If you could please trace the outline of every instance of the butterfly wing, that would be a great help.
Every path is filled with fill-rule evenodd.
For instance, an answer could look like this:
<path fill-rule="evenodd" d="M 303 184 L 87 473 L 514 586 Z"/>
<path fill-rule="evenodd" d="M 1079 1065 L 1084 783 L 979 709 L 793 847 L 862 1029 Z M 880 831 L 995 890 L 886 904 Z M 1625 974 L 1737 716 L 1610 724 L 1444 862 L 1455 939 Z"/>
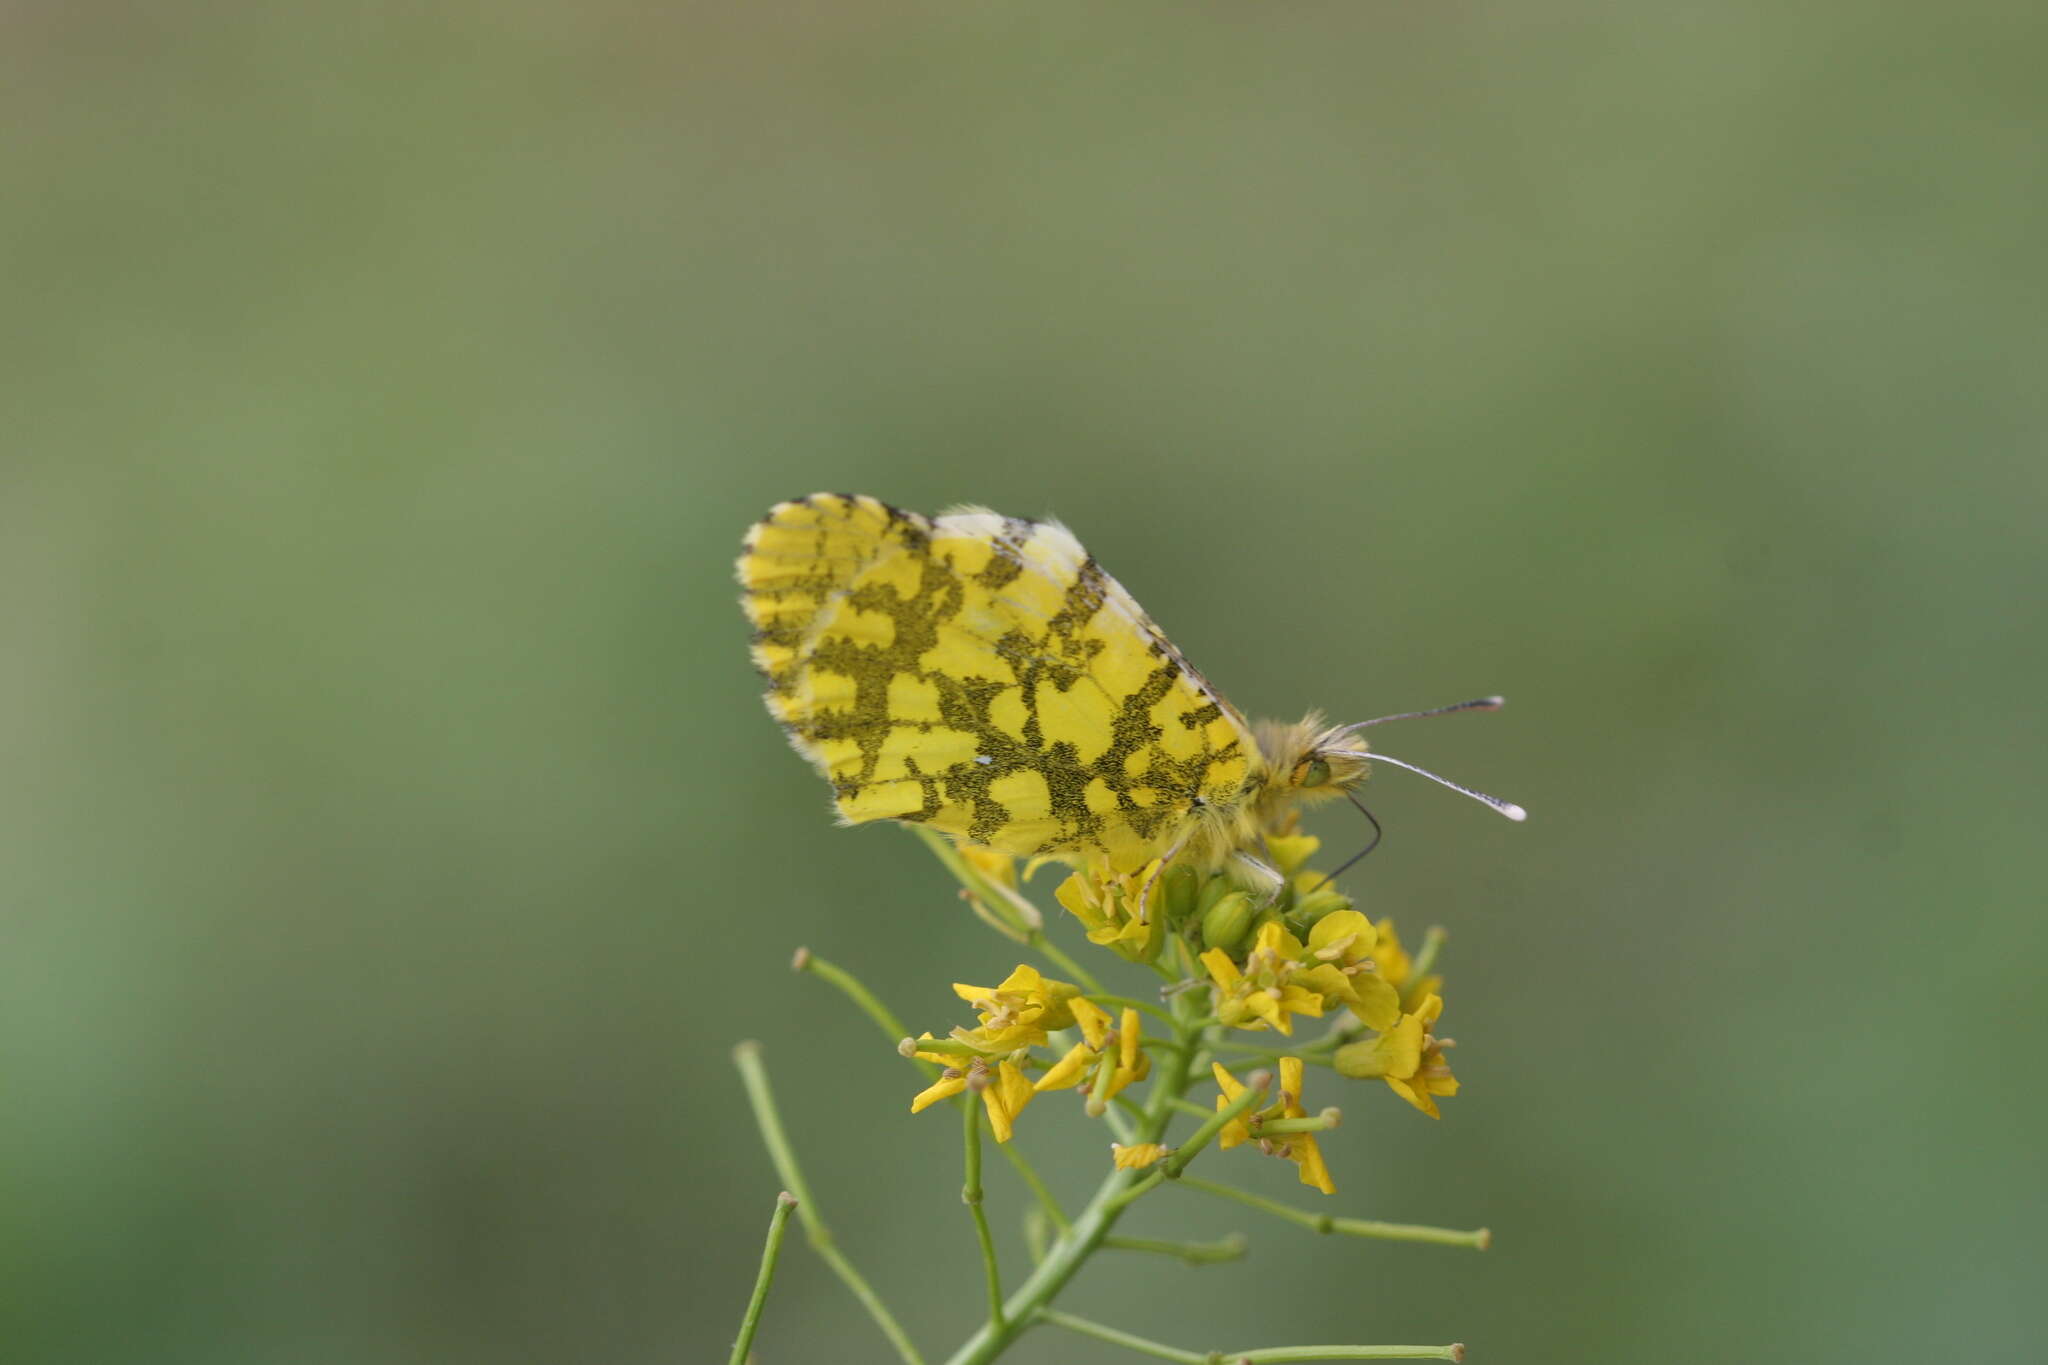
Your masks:
<path fill-rule="evenodd" d="M 778 506 L 749 533 L 739 571 L 755 633 L 754 659 L 768 680 L 768 704 L 798 748 L 831 779 L 839 811 L 848 822 L 890 819 L 923 823 L 965 840 L 1015 854 L 1073 858 L 1100 851 L 1126 871 L 1171 847 L 1199 805 L 1240 801 L 1257 752 L 1244 719 L 1187 664 L 1119 584 L 1102 571 L 1063 527 L 965 509 L 931 520 L 861 496 L 817 495 Z"/>

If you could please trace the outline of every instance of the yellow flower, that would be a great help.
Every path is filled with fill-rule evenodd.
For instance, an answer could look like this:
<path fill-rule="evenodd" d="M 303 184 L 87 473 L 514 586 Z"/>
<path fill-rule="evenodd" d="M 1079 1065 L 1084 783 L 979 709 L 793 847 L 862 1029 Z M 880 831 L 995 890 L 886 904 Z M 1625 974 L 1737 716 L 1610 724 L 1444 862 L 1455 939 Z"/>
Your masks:
<path fill-rule="evenodd" d="M 1413 960 L 1400 941 L 1393 918 L 1383 918 L 1377 925 L 1379 945 L 1375 953 L 1379 973 L 1400 993 L 1402 1010 L 1413 1011 L 1426 995 L 1442 993 L 1443 978 L 1440 974 L 1430 973 L 1411 980 Z"/>
<path fill-rule="evenodd" d="M 1054 893 L 1057 900 L 1083 923 L 1090 942 L 1109 947 L 1130 961 L 1151 961 L 1164 943 L 1165 918 L 1159 893 L 1161 864 L 1157 859 L 1133 873 L 1117 874 L 1105 858 L 1071 874 Z"/>
<path fill-rule="evenodd" d="M 1013 1133 L 1015 1118 L 1035 1095 L 1031 1083 L 1014 1061 L 1004 1059 L 991 1068 L 986 1060 L 976 1057 L 965 1068 L 948 1065 L 939 1080 L 914 1097 L 911 1108 L 913 1114 L 970 1088 L 979 1092 L 994 1136 L 999 1143 L 1009 1141 Z"/>
<path fill-rule="evenodd" d="M 1268 835 L 1265 840 L 1265 849 L 1275 868 L 1286 878 L 1294 878 L 1320 847 L 1321 841 L 1314 835 Z M 1315 880 L 1322 880 L 1319 874 Z"/>
<path fill-rule="evenodd" d="M 1069 1003 L 1079 995 L 1079 987 L 1043 977 L 1035 968 L 1021 964 L 1000 984 L 992 988 L 953 983 L 954 993 L 974 1007 L 991 1041 L 1009 1040 L 1007 1046 L 1014 1048 L 1044 1044 L 1046 1031 L 1070 1026 L 1075 1020 Z"/>
<path fill-rule="evenodd" d="M 1037 1093 L 1020 1065 L 1030 1048 L 1046 1043 L 1049 1030 L 1074 1025 L 1077 1006 L 1105 1019 L 1106 1015 L 1080 997 L 1076 986 L 1046 978 L 1029 965 L 1019 965 L 1001 984 L 990 988 L 955 982 L 954 992 L 976 1009 L 980 1023 L 975 1029 L 954 1028 L 945 1040 L 925 1032 L 906 1048 L 915 1057 L 939 1063 L 944 1069 L 939 1079 L 912 1099 L 913 1114 L 970 1088 L 980 1094 L 997 1141 L 1008 1141 L 1016 1117 Z"/>
<path fill-rule="evenodd" d="M 1112 1143 L 1111 1147 L 1115 1169 L 1143 1169 L 1163 1159 L 1172 1149 L 1157 1143 L 1145 1143 L 1128 1146 Z"/>
<path fill-rule="evenodd" d="M 1377 932 L 1369 919 L 1357 910 L 1345 909 L 1328 914 L 1314 924 L 1309 933 L 1308 955 L 1319 963 L 1334 965 L 1344 979 L 1345 993 L 1329 992 L 1334 998 L 1342 998 L 1368 1027 L 1382 1030 L 1393 1025 L 1399 1015 L 1399 997 L 1394 987 L 1376 971 Z"/>
<path fill-rule="evenodd" d="M 1258 1030 L 1269 1026 L 1291 1036 L 1293 1014 L 1320 1017 L 1330 1004 L 1352 1004 L 1359 998 L 1350 976 L 1363 969 L 1343 960 L 1357 933 L 1345 933 L 1346 924 L 1326 931 L 1320 923 L 1311 931 L 1311 943 L 1305 946 L 1278 921 L 1269 921 L 1260 927 L 1241 970 L 1223 949 L 1211 949 L 1200 956 L 1215 985 L 1215 1009 L 1218 1019 L 1227 1026 Z"/>
<path fill-rule="evenodd" d="M 1403 1013 L 1395 1026 L 1376 1037 L 1338 1048 L 1334 1060 L 1337 1071 L 1346 1076 L 1383 1079 L 1398 1095 L 1432 1118 L 1441 1117 L 1434 1096 L 1454 1096 L 1460 1087 L 1443 1054 L 1454 1040 L 1436 1038 L 1428 1032 L 1442 1012 L 1442 1000 L 1438 995 L 1426 995 L 1413 1013 Z"/>
<path fill-rule="evenodd" d="M 1247 1141 L 1257 1140 L 1262 1151 L 1297 1163 L 1300 1182 L 1330 1195 L 1336 1190 L 1313 1133 L 1287 1133 L 1268 1137 L 1259 1135 L 1261 1126 L 1268 1119 L 1298 1119 L 1310 1117 L 1301 1104 L 1304 1067 L 1299 1057 L 1280 1058 L 1280 1093 L 1276 1102 L 1262 1110 L 1249 1112 L 1225 1124 L 1218 1135 L 1219 1147 L 1226 1150 Z M 1212 1062 L 1212 1073 L 1221 1092 L 1215 1106 L 1219 1113 L 1244 1094 L 1246 1087 L 1221 1065 Z"/>
<path fill-rule="evenodd" d="M 1125 1008 L 1113 1032 L 1108 1014 L 1082 996 L 1071 1001 L 1072 1013 L 1083 1034 L 1083 1040 L 1076 1044 L 1035 1083 L 1037 1092 L 1072 1087 L 1091 1071 L 1089 1109 L 1090 1115 L 1100 1115 L 1105 1104 L 1129 1085 L 1150 1073 L 1150 1058 L 1142 1051 L 1139 1012 L 1134 1008 Z"/>

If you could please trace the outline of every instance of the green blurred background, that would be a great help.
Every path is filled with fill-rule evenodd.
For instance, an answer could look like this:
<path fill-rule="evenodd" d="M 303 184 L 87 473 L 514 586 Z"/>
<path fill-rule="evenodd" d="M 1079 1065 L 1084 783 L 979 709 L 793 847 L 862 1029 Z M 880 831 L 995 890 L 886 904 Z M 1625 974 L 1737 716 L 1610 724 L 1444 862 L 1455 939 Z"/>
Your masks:
<path fill-rule="evenodd" d="M 1189 1346 L 1465 1339 L 1482 1362 L 2024 1359 L 2038 1352 L 2043 1166 L 2040 839 L 2048 343 L 2043 10 L 2012 4 L 1347 4 L 20 5 L 0 10 L 5 453 L 0 459 L 1 1338 L 21 1362 L 722 1361 L 776 1187 L 726 1058 L 739 1037 L 762 1039 L 826 1214 L 935 1357 L 979 1320 L 951 1121 L 903 1113 L 914 1078 L 835 997 L 784 969 L 798 943 L 856 968 L 920 1027 L 957 1021 L 946 982 L 994 978 L 1014 962 L 900 831 L 834 829 L 823 788 L 761 713 L 728 573 L 740 533 L 771 501 L 820 488 L 1065 518 L 1227 694 L 1253 714 L 1362 716 L 1503 690 L 1509 711 L 1405 726 L 1387 748 L 1530 805 L 1524 828 L 1391 770 L 1370 789 L 1389 839 L 1348 881 L 1372 910 L 1452 929 L 1450 1009 L 1466 1089 L 1436 1125 L 1367 1086 L 1331 1146 L 1340 1212 L 1497 1229 L 1490 1254 L 1317 1240 L 1190 1195 L 1160 1197 L 1133 1230 L 1256 1237 L 1248 1262 L 1200 1271 L 1124 1258 L 1076 1283 L 1066 1305 Z M 886 1358 L 842 1288 L 793 1242 L 758 1350 L 764 1363 Z M 1064 1189 L 1093 1185 L 1105 1135 L 1050 1109 L 1022 1130 Z M 1091 1364 L 1131 1357 L 1041 1332 L 1013 1360 Z M 1013 1268 L 1019 1191 L 997 1164 L 993 1200 Z M 1308 1199 L 1276 1164 L 1239 1160 L 1247 1184 Z"/>

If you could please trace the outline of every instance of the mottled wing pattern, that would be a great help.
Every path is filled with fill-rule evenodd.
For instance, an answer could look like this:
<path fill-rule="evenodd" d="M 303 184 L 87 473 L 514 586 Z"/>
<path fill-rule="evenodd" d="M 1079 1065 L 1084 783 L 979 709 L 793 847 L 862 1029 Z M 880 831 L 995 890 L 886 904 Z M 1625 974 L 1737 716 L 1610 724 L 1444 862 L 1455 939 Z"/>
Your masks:
<path fill-rule="evenodd" d="M 846 821 L 911 820 L 1011 854 L 1074 857 L 1101 850 L 1126 871 L 1167 850 L 1199 802 L 1228 802 L 1242 795 L 1258 751 L 1243 718 L 1210 688 L 1064 528 L 966 508 L 931 520 L 861 496 L 821 494 L 779 505 L 749 532 L 738 568 L 771 711 L 830 780 Z"/>

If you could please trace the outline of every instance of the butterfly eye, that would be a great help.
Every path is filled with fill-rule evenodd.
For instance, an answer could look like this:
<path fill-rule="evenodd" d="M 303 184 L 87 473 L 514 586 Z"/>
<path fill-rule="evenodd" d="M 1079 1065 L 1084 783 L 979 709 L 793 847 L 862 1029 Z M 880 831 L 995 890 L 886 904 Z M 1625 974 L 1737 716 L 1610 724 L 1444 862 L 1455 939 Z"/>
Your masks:
<path fill-rule="evenodd" d="M 1298 785 L 1305 788 L 1319 787 L 1328 783 L 1331 776 L 1330 764 L 1325 759 L 1317 758 L 1308 762 L 1299 770 L 1300 774 Z"/>

